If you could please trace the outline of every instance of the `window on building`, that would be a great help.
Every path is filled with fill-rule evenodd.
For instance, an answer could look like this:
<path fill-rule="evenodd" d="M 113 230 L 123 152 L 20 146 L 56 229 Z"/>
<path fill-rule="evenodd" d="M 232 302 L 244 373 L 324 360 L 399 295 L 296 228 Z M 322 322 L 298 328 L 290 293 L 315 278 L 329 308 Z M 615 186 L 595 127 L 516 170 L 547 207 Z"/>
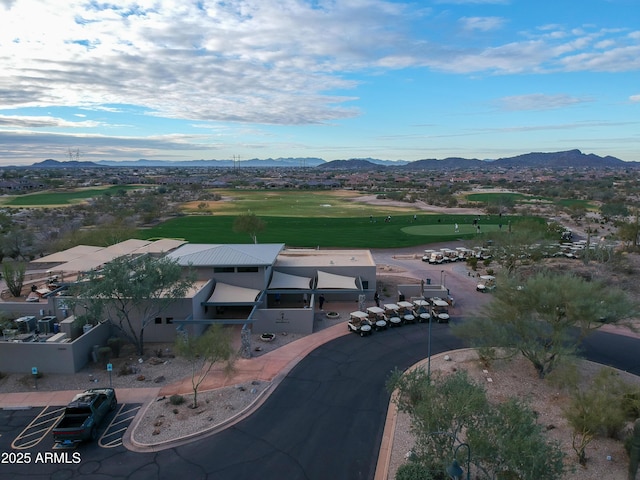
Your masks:
<path fill-rule="evenodd" d="M 160 317 L 155 317 L 154 321 L 156 325 L 157 324 L 161 324 L 162 322 L 162 318 Z"/>
<path fill-rule="evenodd" d="M 235 272 L 235 268 L 233 267 L 214 267 L 214 273 L 231 273 Z"/>
<path fill-rule="evenodd" d="M 259 271 L 258 267 L 238 267 L 237 270 L 238 273 L 242 273 L 257 272 Z"/>

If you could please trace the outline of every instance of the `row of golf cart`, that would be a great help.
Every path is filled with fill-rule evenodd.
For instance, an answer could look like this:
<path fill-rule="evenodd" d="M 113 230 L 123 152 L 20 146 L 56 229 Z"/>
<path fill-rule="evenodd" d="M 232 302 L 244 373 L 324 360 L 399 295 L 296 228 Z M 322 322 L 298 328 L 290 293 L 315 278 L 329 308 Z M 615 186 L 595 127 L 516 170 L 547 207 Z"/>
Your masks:
<path fill-rule="evenodd" d="M 431 264 L 440 264 L 460 261 L 465 262 L 471 258 L 475 258 L 479 260 L 484 260 L 492 257 L 489 249 L 485 247 L 475 247 L 471 248 L 461 247 L 457 247 L 454 249 L 446 248 L 442 248 L 438 250 L 428 249 L 424 251 L 424 255 L 422 257 L 422 261 Z"/>
<path fill-rule="evenodd" d="M 364 311 L 351 312 L 348 324 L 348 330 L 363 336 L 369 335 L 374 331 L 380 331 L 408 324 L 422 323 L 432 321 L 443 323 L 449 323 L 449 303 L 438 297 L 433 297 L 428 299 L 421 298 L 411 301 L 401 301 L 390 304 L 385 304 L 381 307 L 375 306 L 369 307 Z"/>

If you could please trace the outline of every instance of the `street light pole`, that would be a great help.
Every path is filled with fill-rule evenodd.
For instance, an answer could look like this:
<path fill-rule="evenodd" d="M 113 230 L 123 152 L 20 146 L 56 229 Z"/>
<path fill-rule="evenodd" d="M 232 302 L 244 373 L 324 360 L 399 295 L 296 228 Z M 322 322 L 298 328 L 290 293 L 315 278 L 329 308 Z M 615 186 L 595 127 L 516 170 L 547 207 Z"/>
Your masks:
<path fill-rule="evenodd" d="M 460 448 L 464 446 L 467 450 L 466 469 L 466 479 L 470 480 L 470 465 L 471 453 L 469 445 L 466 443 L 460 443 L 454 451 L 454 459 L 452 463 L 446 470 L 449 475 L 455 480 L 460 480 L 464 472 L 464 471 L 460 466 L 457 460 L 457 453 Z"/>
<path fill-rule="evenodd" d="M 466 479 L 470 480 L 470 469 L 471 451 L 470 446 L 466 443 L 460 443 L 454 450 L 452 464 L 446 468 L 446 473 L 454 480 L 461 480 L 465 470 L 461 468 L 457 459 L 457 454 L 459 449 L 464 446 L 467 450 L 466 469 Z M 434 432 L 430 432 L 426 435 L 444 435 L 452 438 L 454 442 L 459 440 L 454 434 L 444 431 L 436 431 Z"/>
<path fill-rule="evenodd" d="M 430 384 L 431 364 L 431 327 L 432 319 L 431 312 L 429 312 L 428 329 L 428 366 L 427 377 Z"/>

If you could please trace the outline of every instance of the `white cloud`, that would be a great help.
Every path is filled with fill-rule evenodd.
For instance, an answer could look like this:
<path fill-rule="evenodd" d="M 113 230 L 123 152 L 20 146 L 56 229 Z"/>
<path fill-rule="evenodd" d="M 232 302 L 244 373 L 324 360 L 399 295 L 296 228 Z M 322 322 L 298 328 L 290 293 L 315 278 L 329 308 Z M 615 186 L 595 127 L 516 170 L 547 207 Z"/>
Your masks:
<path fill-rule="evenodd" d="M 12 129 L 31 128 L 61 128 L 93 128 L 106 125 L 102 123 L 93 121 L 85 121 L 71 122 L 60 118 L 45 116 L 34 116 L 0 115 L 0 128 L 7 127 L 11 127 Z"/>
<path fill-rule="evenodd" d="M 633 95 L 629 97 L 630 101 L 636 103 L 640 103 L 640 94 L 636 95 Z"/>
<path fill-rule="evenodd" d="M 138 105 L 150 115 L 206 122 L 225 121 L 287 125 L 320 124 L 361 114 L 351 103 L 357 96 L 343 93 L 357 88 L 356 75 L 394 69 L 421 67 L 457 74 L 482 73 L 513 74 L 566 70 L 627 71 L 639 68 L 640 52 L 633 33 L 621 31 L 595 31 L 584 26 L 574 30 L 550 24 L 513 38 L 488 35 L 486 41 L 468 44 L 462 39 L 443 40 L 437 32 L 422 26 L 433 12 L 416 4 L 379 0 L 360 0 L 356 2 L 310 2 L 299 0 L 230 0 L 226 2 L 198 2 L 141 0 L 133 4 L 114 2 L 61 2 L 57 0 L 1 0 L 6 10 L 0 18 L 0 109 L 65 105 L 94 110 L 117 111 L 121 105 Z M 504 26 L 506 20 L 500 17 L 466 17 L 459 21 L 478 36 Z M 509 4 L 501 0 L 449 0 L 436 3 L 463 4 Z"/>
<path fill-rule="evenodd" d="M 503 18 L 497 17 L 462 17 L 459 21 L 463 29 L 472 31 L 474 30 L 483 31 L 483 32 L 495 30 L 501 28 L 505 21 Z"/>
<path fill-rule="evenodd" d="M 497 104 L 501 109 L 509 111 L 542 110 L 548 110 L 562 108 L 590 101 L 563 94 L 552 95 L 536 93 L 524 95 L 504 97 L 498 100 Z"/>

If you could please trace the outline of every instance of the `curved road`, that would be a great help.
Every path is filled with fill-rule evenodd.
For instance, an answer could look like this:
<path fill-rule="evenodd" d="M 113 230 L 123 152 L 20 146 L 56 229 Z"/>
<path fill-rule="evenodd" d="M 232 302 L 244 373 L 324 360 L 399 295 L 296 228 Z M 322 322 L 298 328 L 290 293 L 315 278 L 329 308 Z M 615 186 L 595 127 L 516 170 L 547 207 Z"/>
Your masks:
<path fill-rule="evenodd" d="M 0 478 L 68 478 L 179 479 L 252 480 L 338 479 L 351 480 L 373 478 L 389 399 L 384 383 L 394 368 L 404 369 L 426 357 L 427 324 L 416 324 L 390 330 L 363 338 L 353 335 L 344 336 L 320 347 L 298 364 L 256 413 L 223 432 L 181 447 L 152 454 L 141 454 L 128 451 L 122 447 L 110 451 L 90 445 L 81 451 L 84 460 L 78 464 L 56 465 L 3 465 Z M 640 347 L 640 339 L 598 332 L 585 343 L 587 357 L 640 375 L 640 361 L 636 353 Z M 432 353 L 461 348 L 460 341 L 451 336 L 447 325 L 432 324 Z"/>
<path fill-rule="evenodd" d="M 155 453 L 139 454 L 120 448 L 108 450 L 89 444 L 81 450 L 82 460 L 79 464 L 62 464 L 1 465 L 0 478 L 100 478 L 145 479 L 278 480 L 373 479 L 390 396 L 384 387 L 390 373 L 395 368 L 403 370 L 426 357 L 428 324 L 416 324 L 388 330 L 364 338 L 354 335 L 343 336 L 318 348 L 300 362 L 282 382 L 256 413 L 222 432 L 186 445 Z M 424 264 L 417 260 L 398 260 L 390 256 L 385 259 L 376 258 L 377 262 L 408 266 L 407 274 L 435 278 L 438 284 L 441 274 L 457 299 L 452 321 L 459 321 L 455 310 L 469 312 L 491 298 L 474 292 L 475 280 L 454 265 L 443 267 Z M 640 375 L 640 340 L 598 331 L 584 342 L 586 358 Z M 447 324 L 432 324 L 432 354 L 464 347 L 451 333 Z"/>

